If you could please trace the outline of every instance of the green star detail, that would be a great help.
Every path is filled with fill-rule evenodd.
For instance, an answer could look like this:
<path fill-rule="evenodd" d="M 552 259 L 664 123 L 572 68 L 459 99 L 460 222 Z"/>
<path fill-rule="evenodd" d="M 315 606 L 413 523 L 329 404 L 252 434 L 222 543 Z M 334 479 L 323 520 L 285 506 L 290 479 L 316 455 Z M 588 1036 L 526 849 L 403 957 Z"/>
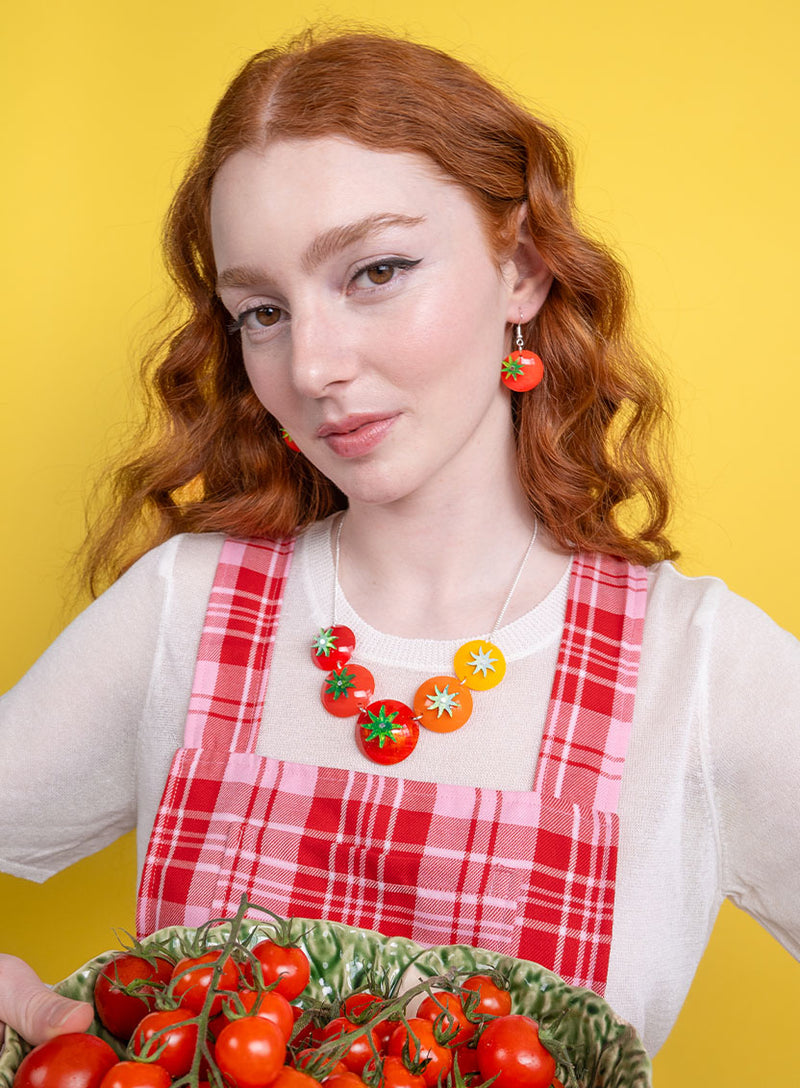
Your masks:
<path fill-rule="evenodd" d="M 442 691 L 434 684 L 434 694 L 427 695 L 427 710 L 436 710 L 438 719 L 445 713 L 452 718 L 453 711 L 460 708 L 460 704 L 456 693 L 449 693 L 449 685 L 445 685 Z"/>
<path fill-rule="evenodd" d="M 327 676 L 327 693 L 332 694 L 335 701 L 341 696 L 347 696 L 349 689 L 355 686 L 355 673 L 347 670 L 346 666 L 338 672 L 334 670 Z"/>
<path fill-rule="evenodd" d="M 522 373 L 524 368 L 524 363 L 519 359 L 514 359 L 508 357 L 503 361 L 501 369 L 504 376 L 509 376 L 513 378 L 519 377 Z"/>
<path fill-rule="evenodd" d="M 471 654 L 471 658 L 468 663 L 473 671 L 473 675 L 477 675 L 480 671 L 485 679 L 487 672 L 495 672 L 494 664 L 498 658 L 492 658 L 490 650 L 486 650 L 482 647 L 479 647 L 478 651 Z"/>
<path fill-rule="evenodd" d="M 394 722 L 397 716 L 398 711 L 387 712 L 386 707 L 382 704 L 377 716 L 367 709 L 367 714 L 370 720 L 369 724 L 363 724 L 360 728 L 370 731 L 364 741 L 377 740 L 379 747 L 383 748 L 386 741 L 390 740 L 394 743 L 399 743 L 394 734 L 395 730 Z"/>
<path fill-rule="evenodd" d="M 314 650 L 317 656 L 328 656 L 336 649 L 337 637 L 332 634 L 332 626 L 326 629 L 321 628 L 313 643 Z"/>

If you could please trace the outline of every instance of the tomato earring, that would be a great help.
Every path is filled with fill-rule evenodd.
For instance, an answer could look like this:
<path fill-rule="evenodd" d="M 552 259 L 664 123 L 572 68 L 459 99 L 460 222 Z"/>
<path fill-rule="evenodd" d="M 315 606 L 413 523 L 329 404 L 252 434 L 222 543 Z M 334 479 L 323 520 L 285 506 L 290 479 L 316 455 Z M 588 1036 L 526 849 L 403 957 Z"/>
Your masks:
<path fill-rule="evenodd" d="M 299 448 L 285 429 L 281 427 L 280 430 L 280 436 L 288 447 L 295 452 L 300 452 Z"/>
<path fill-rule="evenodd" d="M 515 339 L 516 350 L 510 353 L 503 361 L 501 368 L 501 380 L 506 387 L 515 392 L 524 392 L 532 389 L 541 382 L 543 375 L 543 364 L 541 358 L 536 354 L 524 348 L 524 343 L 521 324 L 517 324 Z"/>

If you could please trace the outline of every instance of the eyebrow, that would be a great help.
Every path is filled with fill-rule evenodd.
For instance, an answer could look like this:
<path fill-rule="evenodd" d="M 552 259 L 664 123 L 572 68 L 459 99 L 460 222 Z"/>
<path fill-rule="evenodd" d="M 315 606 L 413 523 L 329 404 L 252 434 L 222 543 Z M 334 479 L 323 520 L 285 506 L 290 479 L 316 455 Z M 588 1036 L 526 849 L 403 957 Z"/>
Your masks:
<path fill-rule="evenodd" d="M 328 258 L 379 230 L 396 226 L 409 227 L 418 225 L 425 221 L 425 217 L 390 213 L 380 213 L 367 216 L 350 224 L 330 228 L 313 239 L 301 257 L 301 265 L 305 271 L 312 271 Z M 262 269 L 251 265 L 242 265 L 225 269 L 218 274 L 217 289 L 250 287 L 269 278 Z"/>

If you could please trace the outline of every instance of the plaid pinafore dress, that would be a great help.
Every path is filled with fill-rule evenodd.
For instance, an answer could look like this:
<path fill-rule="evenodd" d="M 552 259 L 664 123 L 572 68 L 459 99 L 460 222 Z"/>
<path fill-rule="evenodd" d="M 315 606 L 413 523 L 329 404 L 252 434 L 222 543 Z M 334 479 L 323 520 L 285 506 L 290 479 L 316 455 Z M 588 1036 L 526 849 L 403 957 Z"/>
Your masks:
<path fill-rule="evenodd" d="M 581 554 L 573 558 L 565 622 L 533 790 L 509 791 L 439 784 L 276 760 L 255 754 L 258 730 L 293 541 L 228 539 L 223 546 L 202 634 L 183 747 L 175 754 L 153 830 L 140 884 L 137 924 L 140 935 L 174 923 L 195 926 L 211 918 L 235 913 L 242 894 L 284 916 L 325 918 L 433 945 L 464 943 L 537 961 L 576 985 L 604 993 L 612 932 L 618 835 L 618 799 L 633 711 L 646 598 L 646 571 L 616 558 Z"/>

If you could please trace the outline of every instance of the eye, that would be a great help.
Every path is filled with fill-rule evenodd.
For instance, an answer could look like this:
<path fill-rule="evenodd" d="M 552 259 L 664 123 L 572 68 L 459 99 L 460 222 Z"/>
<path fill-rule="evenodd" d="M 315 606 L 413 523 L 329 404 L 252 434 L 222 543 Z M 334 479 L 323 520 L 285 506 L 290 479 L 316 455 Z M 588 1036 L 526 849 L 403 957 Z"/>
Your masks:
<path fill-rule="evenodd" d="M 252 320 L 263 327 L 268 327 L 275 324 L 280 319 L 280 308 L 269 306 L 262 306 L 248 312 Z"/>
<path fill-rule="evenodd" d="M 396 270 L 396 266 L 388 263 L 381 263 L 369 267 L 363 271 L 373 284 L 380 285 L 389 282 L 393 277 Z"/>
<path fill-rule="evenodd" d="M 277 324 L 281 319 L 283 312 L 279 307 L 268 305 L 261 305 L 242 312 L 229 327 L 229 331 L 233 333 L 244 328 L 254 332 L 260 329 L 269 328 Z"/>
<path fill-rule="evenodd" d="M 399 257 L 372 262 L 363 266 L 355 272 L 350 285 L 360 285 L 367 288 L 384 286 L 398 278 L 398 274 L 405 273 L 419 264 L 420 260 L 413 260 Z"/>

